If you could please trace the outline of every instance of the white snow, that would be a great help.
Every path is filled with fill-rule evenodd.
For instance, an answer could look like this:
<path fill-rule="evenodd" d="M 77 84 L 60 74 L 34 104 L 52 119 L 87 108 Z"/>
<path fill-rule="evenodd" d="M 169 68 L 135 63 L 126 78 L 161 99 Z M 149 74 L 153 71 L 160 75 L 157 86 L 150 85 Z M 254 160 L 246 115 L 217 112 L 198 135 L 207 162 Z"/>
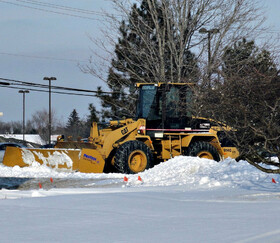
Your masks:
<path fill-rule="evenodd" d="M 23 162 L 24 162 L 29 165 L 31 165 L 37 162 L 36 161 L 34 154 L 29 150 L 27 149 L 22 149 L 21 151 Z"/>
<path fill-rule="evenodd" d="M 41 135 L 33 134 L 25 134 L 25 141 L 38 144 L 42 145 L 46 143 L 40 136 Z M 21 140 L 23 140 L 23 134 L 0 134 L 1 137 L 7 138 L 11 138 Z"/>
<path fill-rule="evenodd" d="M 42 160 L 44 165 L 48 165 L 56 168 L 57 169 L 59 165 L 63 165 L 66 164 L 67 168 L 71 169 L 73 165 L 73 163 L 72 159 L 68 156 L 66 151 L 60 151 L 58 150 L 52 153 L 48 152 L 48 157 L 44 156 L 43 154 L 39 152 L 33 151 L 33 153 L 37 155 L 40 160 Z M 23 161 L 25 161 L 24 159 Z"/>
<path fill-rule="evenodd" d="M 43 140 L 40 136 L 41 135 L 35 134 L 25 134 L 24 138 L 26 142 L 35 143 L 41 145 L 47 144 L 45 143 L 47 142 Z M 9 138 L 17 139 L 19 140 L 23 140 L 23 134 L 0 134 L 0 137 Z M 51 137 L 51 141 L 53 142 L 57 141 L 57 137 L 60 135 L 52 135 Z"/>
<path fill-rule="evenodd" d="M 155 166 L 155 167 L 145 171 L 136 175 L 125 175 L 128 179 L 127 187 L 157 187 L 178 186 L 187 185 L 189 190 L 216 188 L 217 187 L 238 187 L 246 188 L 253 184 L 257 183 L 262 184 L 272 176 L 262 172 L 249 164 L 245 161 L 241 161 L 237 162 L 231 158 L 218 163 L 214 161 L 210 160 L 191 157 L 178 156 L 168 161 Z M 19 177 L 23 178 L 27 177 L 38 178 L 50 178 L 93 179 L 119 179 L 123 180 L 124 176 L 123 174 L 112 173 L 106 174 L 83 173 L 75 172 L 70 173 L 59 170 L 52 169 L 44 165 L 40 165 L 37 163 L 28 163 L 32 166 L 21 168 L 17 166 L 13 167 L 7 167 L 0 163 L 0 177 Z M 145 183 L 139 185 L 138 176 L 140 176 Z M 30 161 L 33 161 L 30 156 Z"/>
<path fill-rule="evenodd" d="M 0 177 L 38 178 L 53 178 L 53 187 L 49 189 L 44 189 L 28 190 L 0 190 L 1 223 L 0 227 L 1 241 L 7 242 L 146 242 L 279 242 L 280 236 L 279 224 L 280 198 L 279 176 L 264 173 L 251 166 L 245 161 L 237 162 L 231 159 L 227 159 L 219 163 L 205 159 L 179 156 L 137 175 L 109 174 L 85 174 L 77 172 L 65 172 L 38 165 L 22 168 L 16 166 L 11 168 L 0 165 Z M 106 187 L 95 188 L 93 183 L 87 188 L 56 188 L 56 182 L 60 179 L 82 179 L 101 180 Z M 123 182 L 124 176 L 128 177 L 128 182 Z M 273 177 L 277 183 L 272 183 Z"/>

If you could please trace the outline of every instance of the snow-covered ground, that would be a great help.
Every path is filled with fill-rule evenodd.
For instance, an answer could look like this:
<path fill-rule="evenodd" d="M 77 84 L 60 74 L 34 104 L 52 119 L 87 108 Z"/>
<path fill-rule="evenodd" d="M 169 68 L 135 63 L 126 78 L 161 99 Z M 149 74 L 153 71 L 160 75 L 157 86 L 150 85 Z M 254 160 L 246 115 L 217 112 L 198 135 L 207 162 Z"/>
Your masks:
<path fill-rule="evenodd" d="M 37 144 L 42 145 L 46 144 L 46 141 L 43 140 L 40 136 L 41 135 L 35 134 L 25 134 L 25 141 L 28 142 Z M 23 134 L 0 134 L 0 137 L 7 138 L 11 138 L 19 140 L 23 140 Z M 57 141 L 57 139 L 58 135 L 52 135 L 51 137 L 51 141 L 53 142 Z"/>
<path fill-rule="evenodd" d="M 280 181 L 279 176 L 266 174 L 257 170 L 244 161 L 237 162 L 229 159 L 219 163 L 210 160 L 179 156 L 137 175 L 126 175 L 129 181 L 124 183 L 124 174 L 90 174 L 59 172 L 43 166 L 24 168 L 15 167 L 11 169 L 0 164 L 0 176 L 5 179 L 16 178 L 24 184 L 26 179 L 30 183 L 34 182 L 34 189 L 26 190 L 0 190 L 1 223 L 0 227 L 1 241 L 7 242 L 155 242 L 280 242 L 280 236 L 280 203 L 280 188 L 278 183 L 272 183 L 272 179 Z M 68 182 L 64 188 L 60 188 L 60 181 Z M 77 187 L 77 181 L 83 181 L 82 188 Z M 38 181 L 43 186 L 39 189 Z"/>

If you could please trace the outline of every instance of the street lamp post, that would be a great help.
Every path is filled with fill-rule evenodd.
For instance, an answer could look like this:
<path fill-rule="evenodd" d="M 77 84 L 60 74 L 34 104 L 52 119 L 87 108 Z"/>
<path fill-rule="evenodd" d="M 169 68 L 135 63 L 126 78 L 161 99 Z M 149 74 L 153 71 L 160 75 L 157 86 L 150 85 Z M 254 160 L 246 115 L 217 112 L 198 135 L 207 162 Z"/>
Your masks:
<path fill-rule="evenodd" d="M 19 90 L 18 92 L 23 94 L 23 120 L 22 127 L 23 137 L 23 141 L 25 141 L 25 94 L 29 93 L 29 91 L 27 90 Z"/>
<path fill-rule="evenodd" d="M 44 77 L 43 80 L 48 80 L 49 82 L 49 121 L 48 125 L 49 129 L 48 128 L 49 132 L 49 144 L 51 144 L 51 132 L 52 134 L 51 127 L 52 118 L 51 115 L 51 81 L 58 80 L 54 77 Z"/>
<path fill-rule="evenodd" d="M 204 28 L 202 28 L 198 31 L 200 32 L 198 33 L 207 34 L 208 44 L 208 64 L 207 73 L 209 85 L 210 87 L 211 81 L 211 73 L 212 75 L 211 70 L 212 61 L 211 54 L 211 35 L 219 33 L 219 29 L 216 29 L 216 28 L 208 30 Z"/>

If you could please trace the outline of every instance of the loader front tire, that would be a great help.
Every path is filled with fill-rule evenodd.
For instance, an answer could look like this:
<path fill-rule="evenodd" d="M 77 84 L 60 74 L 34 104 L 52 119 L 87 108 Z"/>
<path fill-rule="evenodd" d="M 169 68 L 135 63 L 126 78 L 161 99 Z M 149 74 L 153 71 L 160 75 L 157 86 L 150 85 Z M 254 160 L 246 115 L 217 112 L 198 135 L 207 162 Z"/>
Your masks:
<path fill-rule="evenodd" d="M 188 148 L 187 153 L 186 155 L 203 158 L 210 159 L 214 160 L 218 162 L 220 161 L 220 157 L 218 152 L 216 148 L 214 146 L 207 142 L 202 141 L 198 141 L 198 142 L 192 142 Z"/>
<path fill-rule="evenodd" d="M 133 174 L 138 173 L 150 168 L 152 165 L 153 156 L 151 151 L 149 147 L 142 142 L 135 140 L 131 141 L 126 142 L 119 147 L 116 152 L 115 157 L 114 165 L 117 170 L 121 173 L 129 174 Z"/>

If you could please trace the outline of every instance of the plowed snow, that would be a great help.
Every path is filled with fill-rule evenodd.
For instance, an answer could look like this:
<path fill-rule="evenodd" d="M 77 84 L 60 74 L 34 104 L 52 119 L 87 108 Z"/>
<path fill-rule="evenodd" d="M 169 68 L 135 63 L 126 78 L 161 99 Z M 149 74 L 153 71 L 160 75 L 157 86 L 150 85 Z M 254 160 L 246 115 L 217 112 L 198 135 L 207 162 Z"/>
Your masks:
<path fill-rule="evenodd" d="M 134 175 L 126 175 L 128 178 L 128 183 L 125 184 L 126 186 L 135 187 L 174 186 L 187 185 L 189 189 L 202 189 L 220 187 L 237 187 L 235 186 L 248 187 L 261 183 L 271 183 L 270 175 L 264 173 L 258 170 L 244 161 L 237 162 L 231 158 L 218 163 L 211 160 L 182 156 L 179 156 L 160 164 L 144 172 Z M 76 172 L 63 172 L 49 168 L 45 166 L 37 166 L 22 168 L 16 166 L 12 168 L 0 165 L 0 177 L 41 178 L 51 178 L 88 179 L 103 179 L 108 181 L 108 185 L 117 181 L 123 181 L 124 175 L 115 173 L 105 174 L 88 174 Z M 138 176 L 142 177 L 143 183 L 138 180 Z"/>

